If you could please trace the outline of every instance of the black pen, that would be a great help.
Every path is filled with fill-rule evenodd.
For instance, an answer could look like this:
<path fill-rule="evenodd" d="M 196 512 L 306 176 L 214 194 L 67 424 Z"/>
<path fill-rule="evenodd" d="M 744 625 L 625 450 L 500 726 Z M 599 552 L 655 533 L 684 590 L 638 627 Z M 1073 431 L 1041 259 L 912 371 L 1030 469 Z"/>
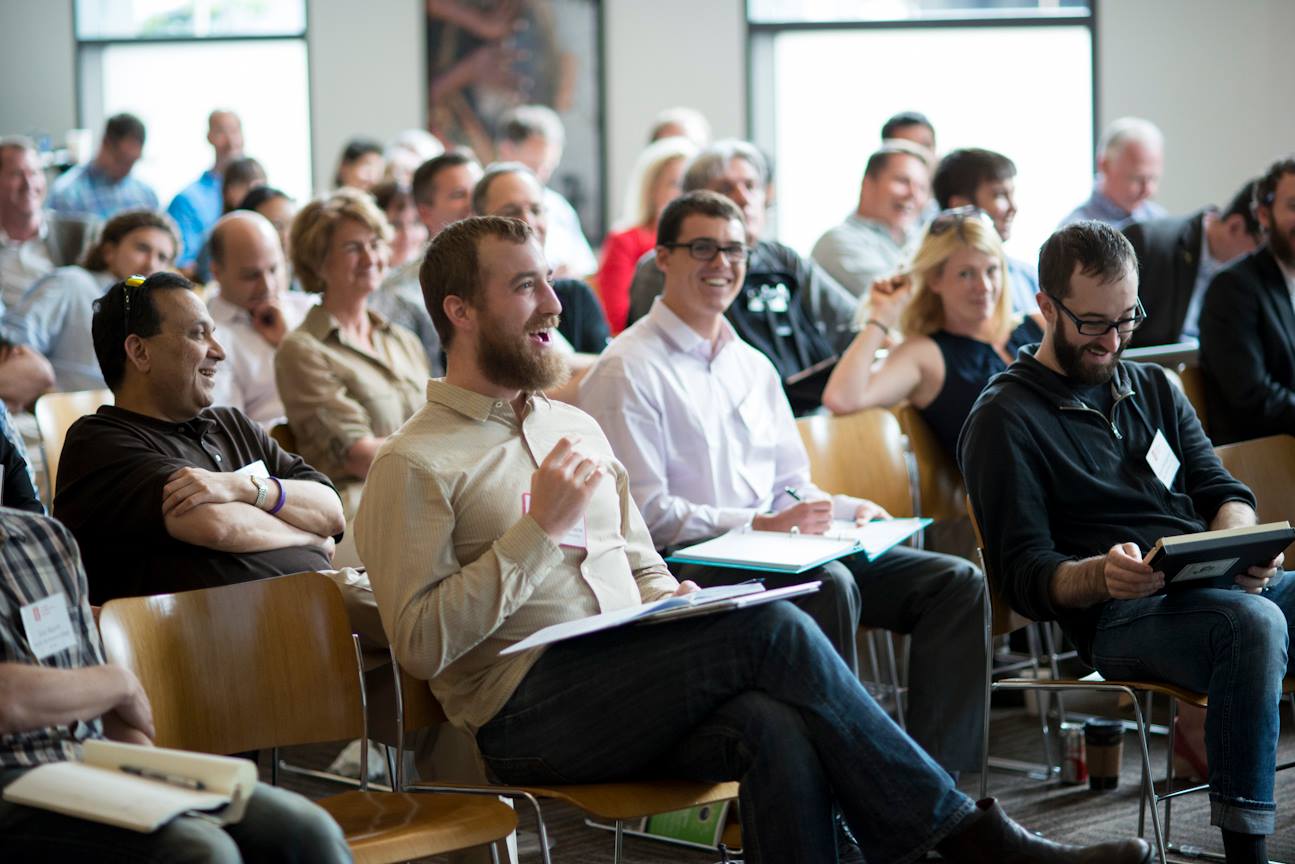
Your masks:
<path fill-rule="evenodd" d="M 121 765 L 120 770 L 125 773 L 183 788 L 199 791 L 205 790 L 207 785 L 200 780 L 150 769 L 133 766 Z"/>
<path fill-rule="evenodd" d="M 784 492 L 793 499 L 798 502 L 803 502 L 804 500 L 796 488 L 788 486 L 789 487 L 784 487 Z"/>

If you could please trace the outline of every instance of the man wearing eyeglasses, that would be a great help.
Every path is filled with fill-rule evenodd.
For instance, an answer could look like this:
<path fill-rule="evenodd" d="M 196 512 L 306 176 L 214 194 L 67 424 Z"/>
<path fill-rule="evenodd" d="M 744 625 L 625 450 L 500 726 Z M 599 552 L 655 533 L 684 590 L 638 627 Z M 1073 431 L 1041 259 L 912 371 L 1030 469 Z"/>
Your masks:
<path fill-rule="evenodd" d="M 581 383 L 579 406 L 596 418 L 629 474 L 631 492 L 658 550 L 691 543 L 746 526 L 761 530 L 823 534 L 834 519 L 865 521 L 888 515 L 874 502 L 845 496 L 830 497 L 811 483 L 808 458 L 777 373 L 767 358 L 739 337 L 724 314 L 743 287 L 748 250 L 741 211 L 726 197 L 707 191 L 689 192 L 666 207 L 659 222 L 656 265 L 665 276 L 665 289 L 646 317 L 615 339 Z M 768 587 L 820 579 L 824 588 L 800 604 L 818 623 L 845 661 L 856 668 L 855 632 L 859 623 L 912 634 L 908 731 L 947 771 L 978 770 L 983 709 L 984 582 L 976 568 L 963 559 L 900 547 L 871 563 L 859 555 L 793 576 L 765 575 Z M 678 575 L 707 585 L 746 581 L 749 572 L 716 568 L 684 568 Z"/>
<path fill-rule="evenodd" d="M 1273 782 L 1282 678 L 1288 673 L 1287 632 L 1295 601 L 1292 579 L 1283 579 L 1282 557 L 1236 578 L 1238 591 L 1203 587 L 1164 593 L 1164 575 L 1144 563 L 1144 554 L 1162 537 L 1255 524 L 1255 496 L 1222 467 L 1186 398 L 1158 366 L 1121 361 L 1120 355 L 1145 315 L 1139 302 L 1136 257 L 1127 239 L 1111 226 L 1089 220 L 1058 230 L 1043 246 L 1040 258 L 1040 305 L 1047 324 L 1041 345 L 1022 349 L 1017 361 L 985 388 L 961 433 L 960 466 L 984 535 L 987 571 L 1012 609 L 1036 621 L 1058 621 L 1084 658 L 1107 678 L 1159 680 L 1208 695 L 1210 708 L 1204 731 L 1213 824 L 1222 827 L 1228 862 L 1266 861 L 1265 836 L 1274 830 Z"/>

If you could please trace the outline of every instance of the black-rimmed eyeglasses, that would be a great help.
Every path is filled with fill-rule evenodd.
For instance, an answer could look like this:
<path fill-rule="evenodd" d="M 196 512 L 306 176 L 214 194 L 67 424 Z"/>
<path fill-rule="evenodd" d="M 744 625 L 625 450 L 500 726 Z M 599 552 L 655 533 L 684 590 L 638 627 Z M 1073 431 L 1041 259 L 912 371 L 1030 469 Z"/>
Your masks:
<path fill-rule="evenodd" d="M 708 262 L 714 259 L 717 253 L 722 252 L 726 259 L 733 264 L 745 262 L 749 258 L 750 248 L 741 244 L 734 244 L 722 245 L 711 239 L 702 238 L 686 242 L 678 242 L 661 244 L 670 249 L 687 248 L 691 257 L 696 261 Z"/>
<path fill-rule="evenodd" d="M 1136 302 L 1132 317 L 1117 320 L 1081 318 L 1067 308 L 1061 300 L 1051 293 L 1044 292 L 1074 324 L 1078 333 L 1085 336 L 1100 337 L 1113 330 L 1123 337 L 1130 334 L 1145 322 L 1147 315 L 1139 298 Z"/>

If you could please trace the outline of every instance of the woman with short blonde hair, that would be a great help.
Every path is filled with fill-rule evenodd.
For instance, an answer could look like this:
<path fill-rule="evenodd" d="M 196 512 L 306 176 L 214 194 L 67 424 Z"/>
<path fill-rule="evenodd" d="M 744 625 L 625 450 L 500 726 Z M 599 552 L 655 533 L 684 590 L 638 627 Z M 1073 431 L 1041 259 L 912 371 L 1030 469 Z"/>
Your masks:
<path fill-rule="evenodd" d="M 975 399 L 989 379 L 1011 363 L 1019 346 L 1040 340 L 1042 334 L 1034 321 L 1013 316 L 1007 284 L 1007 265 L 1000 240 L 988 215 L 973 206 L 942 211 L 930 224 L 907 272 L 874 283 L 860 315 L 865 323 L 834 370 L 824 391 L 823 404 L 836 414 L 908 402 L 918 409 L 949 453 L 956 454 L 957 437 Z M 874 370 L 878 351 L 890 340 L 898 343 Z"/>

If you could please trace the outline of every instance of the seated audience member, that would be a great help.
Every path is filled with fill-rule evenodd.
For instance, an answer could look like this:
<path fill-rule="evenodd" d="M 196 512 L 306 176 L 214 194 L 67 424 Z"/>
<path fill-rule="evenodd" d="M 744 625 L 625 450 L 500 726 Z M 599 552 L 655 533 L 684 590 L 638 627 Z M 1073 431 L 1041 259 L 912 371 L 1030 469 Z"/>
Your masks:
<path fill-rule="evenodd" d="M 286 414 L 302 455 L 332 479 L 341 494 L 348 520 L 355 512 L 363 482 L 378 446 L 424 403 L 423 384 L 428 375 L 427 359 L 415 335 L 368 309 L 365 301 L 383 281 L 390 227 L 368 194 L 345 188 L 305 206 L 294 221 L 291 241 L 295 271 L 305 291 L 323 295 L 320 303 L 309 310 L 302 324 L 283 339 L 274 357 L 276 379 Z"/>
<path fill-rule="evenodd" d="M 808 458 L 777 374 L 767 358 L 741 340 L 723 314 L 743 288 L 747 236 L 737 207 L 724 196 L 699 190 L 668 204 L 658 228 L 657 265 L 665 275 L 665 289 L 645 320 L 616 339 L 581 383 L 579 405 L 596 419 L 628 473 L 629 488 L 658 550 L 693 543 L 737 528 L 822 534 L 834 519 L 861 521 L 888 515 L 872 501 L 823 494 L 811 482 Z M 911 634 L 909 731 L 933 758 L 951 772 L 978 770 L 984 702 L 984 582 L 974 565 L 959 559 L 898 546 L 872 564 L 859 554 L 789 578 L 790 583 L 822 578 L 825 590 L 804 604 L 852 668 L 855 664 L 854 636 L 861 612 L 863 624 Z M 702 584 L 746 581 L 746 571 L 688 567 L 684 575 Z M 694 254 L 699 245 L 714 251 L 707 257 Z"/>
<path fill-rule="evenodd" d="M 398 134 L 386 147 L 383 154 L 386 163 L 385 178 L 407 188 L 412 184 L 413 176 L 417 168 L 427 161 L 441 155 L 445 152 L 444 146 L 436 136 L 424 129 L 407 129 Z"/>
<path fill-rule="evenodd" d="M 280 189 L 266 185 L 254 187 L 239 204 L 237 210 L 252 211 L 258 213 L 269 221 L 278 235 L 284 259 L 285 272 L 288 274 L 287 283 L 293 283 L 289 260 L 290 254 L 290 239 L 291 225 L 297 211 L 296 201 Z"/>
<path fill-rule="evenodd" d="M 880 138 L 883 144 L 895 140 L 906 140 L 919 146 L 929 154 L 934 155 L 936 151 L 936 134 L 932 123 L 923 113 L 915 111 L 904 111 L 890 117 L 883 125 L 880 132 Z"/>
<path fill-rule="evenodd" d="M 373 187 L 372 192 L 375 202 L 386 217 L 392 228 L 388 266 L 393 269 L 415 262 L 420 262 L 430 232 L 421 221 L 412 195 L 407 187 L 402 187 L 391 181 L 385 181 Z"/>
<path fill-rule="evenodd" d="M 21 411 L 29 409 L 38 397 L 54 387 L 55 377 L 50 363 L 39 353 L 23 345 L 16 345 L 0 337 L 0 398 L 12 411 Z"/>
<path fill-rule="evenodd" d="M 765 157 L 749 142 L 727 138 L 706 148 L 690 163 L 683 180 L 684 192 L 706 189 L 727 196 L 743 213 L 750 252 L 742 291 L 725 314 L 739 337 L 769 357 L 782 380 L 795 414 L 817 411 L 826 374 L 814 375 L 806 382 L 793 383 L 798 374 L 830 362 L 851 343 L 858 300 L 816 265 L 782 243 L 762 238 L 772 178 Z M 629 324 L 646 315 L 662 289 L 665 275 L 657 268 L 654 250 L 641 257 L 630 288 Z"/>
<path fill-rule="evenodd" d="M 1282 556 L 1235 579 L 1242 591 L 1203 586 L 1164 593 L 1164 574 L 1153 570 L 1142 558 L 1162 537 L 1255 524 L 1254 496 L 1222 467 L 1187 400 L 1158 366 L 1120 361 L 1121 351 L 1141 318 L 1135 254 L 1127 240 L 1112 226 L 1084 221 L 1056 231 L 1043 246 L 1040 258 L 1041 308 L 1046 320 L 1044 339 L 988 385 L 971 413 L 960 440 L 960 463 L 986 542 L 987 564 L 1010 607 L 1034 621 L 1058 621 L 1083 658 L 1108 679 L 1152 679 L 1208 695 L 1210 707 L 1203 732 L 1209 767 L 1211 822 L 1222 829 L 1228 863 L 1266 861 L 1265 836 L 1274 830 L 1274 777 L 1282 680 L 1290 671 L 1286 637 L 1295 600 L 1295 581 L 1281 573 Z"/>
<path fill-rule="evenodd" d="M 67 433 L 60 461 L 52 513 L 75 535 L 90 579 L 90 600 L 97 605 L 116 597 L 146 595 L 218 586 L 289 573 L 328 569 L 334 540 L 344 525 L 338 494 L 326 478 L 297 456 L 284 451 L 258 426 L 238 409 L 211 406 L 216 368 L 225 355 L 213 335 L 214 324 L 190 282 L 177 274 L 157 273 L 142 282 L 133 279 L 115 284 L 95 305 L 93 331 L 96 353 L 115 402 L 75 422 Z"/>
<path fill-rule="evenodd" d="M 0 693 L 0 789 L 11 784 L 36 766 L 73 759 L 83 741 L 108 738 L 135 744 L 149 744 L 154 733 L 151 705 L 141 685 L 129 668 L 105 662 L 77 546 L 67 529 L 53 519 L 6 508 L 0 514 Z M 197 814 L 182 815 L 152 833 L 139 832 L 0 800 L 0 831 L 7 859 L 15 861 L 94 861 L 99 862 L 184 861 L 350 862 L 352 858 L 341 831 L 327 812 L 296 793 L 258 782 L 240 822 L 223 827 Z M 32 649 L 33 635 L 20 614 L 35 602 L 58 598 L 67 626 L 61 650 L 42 654 Z"/>
<path fill-rule="evenodd" d="M 597 271 L 597 260 L 586 238 L 577 213 L 565 197 L 549 185 L 561 159 L 565 141 L 565 131 L 561 120 L 555 111 L 543 105 L 524 105 L 506 112 L 499 120 L 496 137 L 496 150 L 498 161 L 518 161 L 534 172 L 544 191 L 544 207 L 548 214 L 549 230 L 545 244 L 547 258 L 555 276 L 584 279 Z"/>
<path fill-rule="evenodd" d="M 37 279 L 58 267 L 73 264 L 83 255 L 93 238 L 95 223 L 86 216 L 57 213 L 44 209 L 47 188 L 45 176 L 35 145 L 28 139 L 19 137 L 0 137 L 0 304 L 9 305 L 17 302 Z"/>
<path fill-rule="evenodd" d="M 211 112 L 208 118 L 207 140 L 213 148 L 216 162 L 201 177 L 178 193 L 168 206 L 167 211 L 181 230 L 181 256 L 177 262 L 180 268 L 191 268 L 203 246 L 210 229 L 226 210 L 222 194 L 223 176 L 228 165 L 243 155 L 244 140 L 240 119 L 233 111 L 219 109 Z"/>
<path fill-rule="evenodd" d="M 1015 192 L 1016 165 L 1009 158 L 996 152 L 979 148 L 965 148 L 952 151 L 941 159 L 932 180 L 933 194 L 940 210 L 971 206 L 977 207 L 989 215 L 1002 243 L 1009 241 L 1017 212 Z M 1008 286 L 1012 311 L 1022 315 L 1031 315 L 1041 329 L 1042 321 L 1037 305 L 1038 279 L 1035 264 L 1006 255 Z"/>
<path fill-rule="evenodd" d="M 131 173 L 142 154 L 146 135 L 145 126 L 139 118 L 126 112 L 109 117 L 99 147 L 92 161 L 69 169 L 52 184 L 49 199 L 49 208 L 59 212 L 83 214 L 105 221 L 123 210 L 143 209 L 156 211 L 160 207 L 155 190 Z"/>
<path fill-rule="evenodd" d="M 535 175 L 522 163 L 499 163 L 490 166 L 475 187 L 472 200 L 474 214 L 521 219 L 531 227 L 541 242 L 545 242 L 548 228 L 548 217 L 543 189 Z M 610 338 L 607 320 L 595 294 L 586 283 L 575 279 L 553 279 L 552 286 L 564 309 L 556 329 L 576 353 L 590 355 L 597 354 L 605 348 Z"/>
<path fill-rule="evenodd" d="M 12 425 L 5 404 L 0 400 L 0 465 L 3 469 L 3 475 L 0 479 L 0 506 L 44 514 L 45 509 L 36 490 L 22 435 Z"/>
<path fill-rule="evenodd" d="M 263 168 L 258 161 L 250 157 L 242 157 L 232 161 L 225 169 L 222 188 L 222 215 L 236 211 L 250 192 L 266 184 L 266 176 Z M 198 282 L 205 283 L 211 281 L 209 238 L 204 238 L 203 247 L 193 264 L 194 276 Z"/>
<path fill-rule="evenodd" d="M 1198 338 L 1200 313 L 1208 286 L 1218 272 L 1243 255 L 1253 252 L 1262 240 L 1262 230 L 1252 208 L 1255 180 L 1245 183 L 1222 214 L 1212 206 L 1185 217 L 1167 217 L 1129 224 L 1122 230 L 1133 246 L 1139 265 L 1139 295 L 1148 316 L 1147 323 L 1134 332 L 1131 345 L 1146 346 L 1178 342 L 1185 337 Z"/>
<path fill-rule="evenodd" d="M 286 267 L 276 231 L 267 219 L 252 211 L 236 211 L 223 217 L 213 230 L 209 241 L 213 274 L 218 284 L 206 302 L 226 358 L 217 368 L 211 404 L 237 408 L 268 431 L 286 418 L 275 377 L 274 353 L 289 331 L 298 328 L 318 298 L 307 293 L 287 291 Z"/>
<path fill-rule="evenodd" d="M 814 245 L 811 255 L 814 261 L 858 298 L 863 298 L 874 281 L 895 274 L 912 253 L 919 216 L 929 196 L 930 165 L 925 151 L 906 141 L 896 140 L 885 144 L 868 159 L 861 185 L 857 209 L 842 222 L 824 233 Z"/>
<path fill-rule="evenodd" d="M 381 143 L 368 138 L 354 138 L 348 141 L 340 155 L 334 178 L 334 184 L 336 189 L 349 188 L 369 193 L 382 181 L 386 166 Z"/>
<path fill-rule="evenodd" d="M 1205 373 L 1210 434 L 1216 445 L 1270 435 L 1295 433 L 1295 309 L 1291 306 L 1295 283 L 1295 156 L 1279 159 L 1255 184 L 1253 208 L 1266 240 L 1258 249 L 1219 271 L 1207 290 L 1200 318 L 1200 360 Z"/>
<path fill-rule="evenodd" d="M 597 782 L 663 776 L 710 781 L 740 778 L 746 860 L 752 862 L 835 861 L 834 803 L 857 834 L 868 861 L 914 860 L 933 847 L 952 862 L 1145 862 L 1150 849 L 1139 839 L 1083 849 L 1054 845 L 1019 828 L 990 800 L 974 803 L 877 706 L 810 619 L 789 603 L 774 603 L 742 612 L 638 628 L 623 628 L 506 656 L 499 652 L 542 627 L 687 592 L 696 586 L 676 583 L 657 554 L 630 495 L 630 481 L 595 422 L 581 411 L 538 395 L 558 382 L 567 368 L 550 339 L 562 307 L 545 277 L 549 269 L 534 231 L 515 220 L 476 218 L 454 224 L 432 240 L 422 272 L 427 301 L 447 352 L 446 379 L 427 381 L 428 402 L 381 450 L 370 473 L 356 527 L 384 622 L 401 665 L 429 683 L 453 723 L 474 735 L 487 765 L 503 783 Z M 903 806 L 895 806 L 895 783 L 903 788 Z"/>
<path fill-rule="evenodd" d="M 425 227 L 429 238 L 433 237 L 448 225 L 470 215 L 472 190 L 482 174 L 481 166 L 469 150 L 458 148 L 424 162 L 414 173 L 411 189 L 419 218 Z M 380 289 L 370 298 L 370 307 L 386 317 L 393 323 L 403 326 L 415 333 L 423 345 L 432 375 L 439 376 L 443 371 L 440 342 L 424 303 L 417 276 L 422 258 L 421 253 L 400 266 L 392 268 Z"/>
<path fill-rule="evenodd" d="M 1166 216 L 1168 211 L 1153 200 L 1159 185 L 1163 168 L 1163 134 L 1153 123 L 1142 118 L 1126 117 L 1115 120 L 1103 133 L 1097 151 L 1098 172 L 1090 199 L 1080 205 L 1061 221 L 1061 227 L 1082 220 L 1101 221 L 1121 229 L 1131 222 L 1145 221 Z"/>
<path fill-rule="evenodd" d="M 618 228 L 609 233 L 605 239 L 600 267 L 597 276 L 598 290 L 613 336 L 625 328 L 629 309 L 629 287 L 637 264 L 641 257 L 655 247 L 657 221 L 666 204 L 681 193 L 683 175 L 688 161 L 696 154 L 697 148 L 688 138 L 674 137 L 656 140 L 642 151 L 634 167 L 625 195 L 623 212 Z"/>
<path fill-rule="evenodd" d="M 695 109 L 680 106 L 663 110 L 655 118 L 649 136 L 649 144 L 666 138 L 682 137 L 692 142 L 696 148 L 703 148 L 711 144 L 711 127 L 704 115 Z"/>
<path fill-rule="evenodd" d="M 55 388 L 61 391 L 101 389 L 106 386 L 95 355 L 91 337 L 92 304 L 113 284 L 134 275 L 148 276 L 171 267 L 179 251 L 179 233 L 172 219 L 157 211 L 136 210 L 120 213 L 105 224 L 97 242 L 87 253 L 80 266 L 62 267 L 37 281 L 18 302 L 9 307 L 0 321 L 0 333 L 13 342 L 29 346 L 49 359 L 56 377 Z"/>
<path fill-rule="evenodd" d="M 1007 295 L 1005 255 L 990 217 L 972 205 L 941 212 L 928 228 L 906 274 L 875 283 L 869 296 L 867 322 L 834 370 L 824 392 L 824 406 L 838 414 L 908 402 L 918 409 L 950 456 L 956 457 L 958 436 L 969 411 L 986 383 L 1010 364 L 1021 346 L 1038 341 L 1042 334 L 1035 321 L 1014 315 Z M 904 338 L 874 371 L 878 351 L 895 330 Z"/>

